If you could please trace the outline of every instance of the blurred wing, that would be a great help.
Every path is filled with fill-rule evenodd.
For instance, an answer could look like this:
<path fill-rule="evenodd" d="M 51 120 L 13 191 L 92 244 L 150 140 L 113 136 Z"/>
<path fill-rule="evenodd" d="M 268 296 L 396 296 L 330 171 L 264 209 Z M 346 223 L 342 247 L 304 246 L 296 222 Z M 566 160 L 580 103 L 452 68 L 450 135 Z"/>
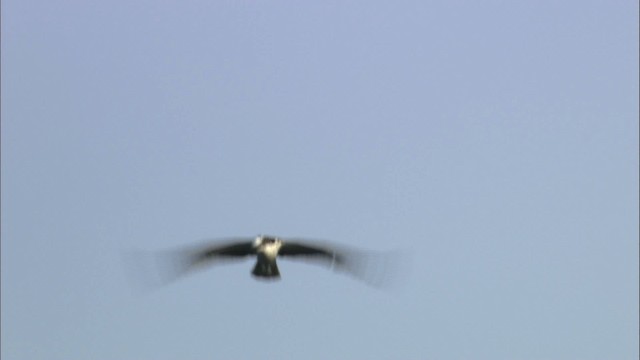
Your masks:
<path fill-rule="evenodd" d="M 279 256 L 286 257 L 297 258 L 307 260 L 313 260 L 322 262 L 333 268 L 338 269 L 346 265 L 346 261 L 347 259 L 344 252 L 335 250 L 333 246 L 313 245 L 298 241 L 283 241 L 283 244 L 278 253 Z M 322 241 L 317 243 L 322 244 Z"/>
<path fill-rule="evenodd" d="M 176 264 L 181 272 L 189 271 L 201 266 L 212 265 L 221 260 L 237 260 L 247 256 L 255 254 L 255 250 L 252 241 L 245 239 L 234 239 L 236 240 L 218 241 L 203 245 L 194 248 L 183 250 L 177 250 L 173 252 L 169 252 L 168 256 L 173 257 Z"/>
<path fill-rule="evenodd" d="M 397 268 L 399 263 L 397 254 L 389 252 L 383 253 L 378 253 L 340 246 L 323 241 L 302 240 L 294 239 L 290 242 L 285 240 L 277 255 L 294 259 L 317 260 L 329 266 L 334 270 L 348 274 L 372 286 L 381 287 L 389 285 L 397 273 Z M 315 245 L 310 245 L 311 241 Z"/>
<path fill-rule="evenodd" d="M 338 256 L 336 252 L 328 248 L 312 246 L 296 242 L 284 242 L 277 255 L 284 256 L 308 256 L 329 261 L 335 261 Z"/>
<path fill-rule="evenodd" d="M 166 284 L 179 278 L 195 270 L 200 269 L 206 266 L 224 263 L 227 260 L 240 260 L 255 253 L 252 239 L 242 238 L 213 241 L 202 245 L 150 253 L 142 252 L 137 252 L 128 257 L 127 261 L 131 269 L 139 274 L 134 274 L 142 286 L 146 287 Z"/>
<path fill-rule="evenodd" d="M 242 242 L 226 245 L 211 245 L 204 247 L 199 250 L 194 252 L 192 256 L 192 260 L 194 263 L 211 260 L 217 257 L 243 257 L 255 254 L 255 251 L 252 242 Z"/>

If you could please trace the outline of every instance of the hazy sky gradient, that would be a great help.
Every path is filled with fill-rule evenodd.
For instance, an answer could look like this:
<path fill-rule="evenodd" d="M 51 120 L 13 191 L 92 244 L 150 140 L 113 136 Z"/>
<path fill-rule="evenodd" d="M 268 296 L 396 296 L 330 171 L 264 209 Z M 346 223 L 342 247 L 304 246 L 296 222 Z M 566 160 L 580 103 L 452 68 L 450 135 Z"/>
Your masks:
<path fill-rule="evenodd" d="M 2 253 L 2 359 L 496 359 L 638 359 L 638 3 L 634 1 L 168 1 L 78 1 L 6 0 L 2 2 Z M 400 249 L 411 255 L 403 279 L 394 291 L 380 291 L 320 267 L 281 261 L 282 281 L 267 285 L 250 277 L 250 262 L 214 268 L 142 296 L 131 290 L 121 259 L 123 249 L 161 250 L 222 236 L 253 236 L 260 233 L 316 237 L 370 250 Z"/>

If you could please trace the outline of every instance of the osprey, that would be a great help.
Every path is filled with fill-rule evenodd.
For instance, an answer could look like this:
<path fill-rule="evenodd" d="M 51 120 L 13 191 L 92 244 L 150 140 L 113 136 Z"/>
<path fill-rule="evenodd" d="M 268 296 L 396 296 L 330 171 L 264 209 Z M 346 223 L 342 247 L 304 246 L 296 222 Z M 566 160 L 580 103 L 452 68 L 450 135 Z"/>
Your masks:
<path fill-rule="evenodd" d="M 389 275 L 389 255 L 379 255 L 332 245 L 325 242 L 295 239 L 287 240 L 278 237 L 265 235 L 260 235 L 255 238 L 238 238 L 217 240 L 196 247 L 171 250 L 161 253 L 156 257 L 153 265 L 161 276 L 161 283 L 165 283 L 205 266 L 220 264 L 230 260 L 239 260 L 252 256 L 256 256 L 256 262 L 251 272 L 254 277 L 265 280 L 279 280 L 280 274 L 276 259 L 281 258 L 300 259 L 312 261 L 329 266 L 333 270 L 346 272 L 372 285 L 380 285 L 382 278 Z M 139 268 L 143 263 L 139 256 L 133 264 Z"/>
<path fill-rule="evenodd" d="M 280 273 L 276 261 L 276 257 L 302 256 L 314 258 L 332 265 L 342 265 L 345 261 L 344 257 L 338 254 L 335 250 L 312 246 L 293 241 L 294 242 L 284 241 L 277 237 L 271 236 L 259 235 L 252 242 L 248 239 L 238 239 L 234 242 L 223 244 L 213 244 L 194 251 L 189 256 L 182 259 L 188 267 L 191 267 L 224 259 L 242 258 L 254 255 L 258 258 L 251 274 L 260 278 L 272 279 L 276 279 L 280 278 Z"/>

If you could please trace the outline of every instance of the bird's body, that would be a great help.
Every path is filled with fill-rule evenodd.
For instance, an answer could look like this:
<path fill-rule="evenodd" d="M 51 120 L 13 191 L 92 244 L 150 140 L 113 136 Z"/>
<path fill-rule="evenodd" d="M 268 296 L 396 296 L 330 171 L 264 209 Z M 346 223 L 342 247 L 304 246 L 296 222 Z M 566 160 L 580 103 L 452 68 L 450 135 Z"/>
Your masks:
<path fill-rule="evenodd" d="M 254 246 L 257 254 L 257 261 L 252 272 L 253 276 L 271 279 L 276 279 L 280 277 L 280 274 L 277 265 L 276 260 L 279 251 L 282 246 L 282 241 L 277 238 L 258 236 L 254 242 Z"/>
<path fill-rule="evenodd" d="M 256 239 L 254 243 L 258 254 L 263 256 L 268 259 L 275 261 L 279 251 L 282 246 L 282 242 L 280 239 L 276 238 L 260 236 Z"/>

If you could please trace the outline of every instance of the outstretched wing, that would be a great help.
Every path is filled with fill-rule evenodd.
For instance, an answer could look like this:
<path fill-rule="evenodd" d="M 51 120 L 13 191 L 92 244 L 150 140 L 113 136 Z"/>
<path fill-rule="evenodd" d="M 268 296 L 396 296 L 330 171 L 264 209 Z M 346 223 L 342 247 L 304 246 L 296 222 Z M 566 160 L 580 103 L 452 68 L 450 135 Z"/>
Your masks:
<path fill-rule="evenodd" d="M 167 256 L 172 257 L 179 273 L 187 272 L 199 267 L 215 264 L 224 260 L 236 260 L 256 253 L 251 239 L 241 238 L 236 239 L 229 239 L 213 241 L 202 245 L 191 248 L 172 251 L 168 252 Z"/>
<path fill-rule="evenodd" d="M 310 260 L 316 260 L 329 266 L 336 271 L 347 273 L 373 286 L 386 286 L 394 275 L 398 257 L 391 253 L 376 253 L 335 245 L 325 241 L 292 239 L 289 241 L 283 240 L 283 243 L 277 255 L 287 258 Z"/>
<path fill-rule="evenodd" d="M 308 242 L 297 240 L 289 241 L 283 240 L 283 243 L 278 253 L 279 256 L 286 257 L 294 257 L 304 259 L 321 261 L 332 267 L 341 267 L 346 265 L 346 252 L 335 249 L 335 246 L 323 245 L 322 242 L 315 242 L 316 244 L 312 245 Z"/>
<path fill-rule="evenodd" d="M 142 286 L 149 286 L 165 284 L 204 267 L 224 263 L 229 260 L 238 260 L 256 253 L 253 244 L 253 239 L 247 238 L 234 238 L 209 241 L 200 245 L 169 250 L 153 253 L 138 252 L 129 257 L 128 262 L 139 274 L 134 276 L 141 279 Z"/>
<path fill-rule="evenodd" d="M 255 250 L 251 241 L 242 241 L 245 239 L 240 239 L 241 241 L 235 243 L 220 244 L 216 243 L 204 246 L 197 250 L 193 251 L 190 260 L 195 264 L 212 260 L 218 258 L 227 257 L 231 258 L 236 257 L 243 257 L 255 254 Z"/>

